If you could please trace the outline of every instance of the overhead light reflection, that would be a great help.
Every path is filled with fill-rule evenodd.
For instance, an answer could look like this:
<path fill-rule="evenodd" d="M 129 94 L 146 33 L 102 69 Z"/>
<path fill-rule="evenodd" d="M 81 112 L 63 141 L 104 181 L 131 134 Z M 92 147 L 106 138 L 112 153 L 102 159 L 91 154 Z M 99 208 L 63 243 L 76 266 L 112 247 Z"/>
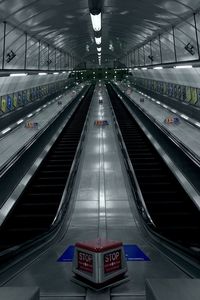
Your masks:
<path fill-rule="evenodd" d="M 97 32 L 101 30 L 101 13 L 94 15 L 90 13 L 92 23 L 93 29 L 93 30 Z"/>

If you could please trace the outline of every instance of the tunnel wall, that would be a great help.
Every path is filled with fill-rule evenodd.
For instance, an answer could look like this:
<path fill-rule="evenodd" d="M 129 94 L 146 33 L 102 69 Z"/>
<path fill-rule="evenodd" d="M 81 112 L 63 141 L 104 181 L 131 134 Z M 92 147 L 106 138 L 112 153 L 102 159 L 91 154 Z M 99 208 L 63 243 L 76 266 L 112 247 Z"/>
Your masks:
<path fill-rule="evenodd" d="M 196 105 L 200 106 L 200 68 L 182 69 L 175 69 L 171 69 L 155 70 L 154 69 L 142 70 L 133 71 L 133 80 L 135 85 L 145 88 L 147 90 L 152 91 L 158 94 L 170 97 L 171 98 L 175 98 L 176 100 L 185 101 L 192 105 Z"/>

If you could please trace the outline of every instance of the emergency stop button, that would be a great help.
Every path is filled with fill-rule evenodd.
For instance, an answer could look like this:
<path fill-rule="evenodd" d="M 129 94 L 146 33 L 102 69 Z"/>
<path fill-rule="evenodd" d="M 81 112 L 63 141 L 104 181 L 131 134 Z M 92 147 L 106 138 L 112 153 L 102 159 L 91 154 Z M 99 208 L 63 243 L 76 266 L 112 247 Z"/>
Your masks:
<path fill-rule="evenodd" d="M 122 242 L 117 241 L 113 241 L 101 239 L 96 240 L 87 242 L 80 242 L 76 243 L 73 264 L 73 272 L 74 272 L 79 283 L 84 283 L 87 285 L 92 286 L 96 288 L 102 288 L 120 281 L 123 281 L 124 276 L 127 271 L 127 265 L 126 261 Z"/>

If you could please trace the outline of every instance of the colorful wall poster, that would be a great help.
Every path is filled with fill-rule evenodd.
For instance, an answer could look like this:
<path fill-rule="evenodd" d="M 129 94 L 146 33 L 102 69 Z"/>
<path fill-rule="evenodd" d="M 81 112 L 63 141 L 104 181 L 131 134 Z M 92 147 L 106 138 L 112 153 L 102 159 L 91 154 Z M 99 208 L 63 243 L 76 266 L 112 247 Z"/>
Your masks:
<path fill-rule="evenodd" d="M 6 96 L 7 108 L 8 110 L 12 110 L 13 105 L 12 104 L 12 95 L 8 95 Z"/>
<path fill-rule="evenodd" d="M 195 105 L 196 104 L 198 100 L 197 89 L 196 88 L 192 88 L 191 86 L 191 104 Z"/>
<path fill-rule="evenodd" d="M 169 83 L 169 89 L 168 93 L 169 91 L 168 95 L 171 97 L 173 97 L 173 84 Z"/>
<path fill-rule="evenodd" d="M 27 101 L 30 102 L 31 100 L 31 90 L 29 88 L 27 91 Z"/>
<path fill-rule="evenodd" d="M 22 92 L 22 102 L 24 106 L 27 102 L 27 91 L 26 90 Z"/>
<path fill-rule="evenodd" d="M 1 109 L 3 113 L 4 111 L 4 114 L 7 110 L 7 105 L 6 96 L 2 96 L 1 99 Z"/>
<path fill-rule="evenodd" d="M 182 86 L 182 94 L 181 98 L 184 102 L 186 99 L 186 86 Z"/>
<path fill-rule="evenodd" d="M 164 82 L 160 82 L 160 91 L 163 96 L 164 93 Z"/>
<path fill-rule="evenodd" d="M 200 106 L 200 89 L 197 89 L 198 102 L 197 105 Z"/>
<path fill-rule="evenodd" d="M 177 98 L 177 86 L 178 85 L 174 84 L 174 93 L 173 97 L 176 98 Z"/>
<path fill-rule="evenodd" d="M 186 89 L 186 99 L 184 99 L 188 102 L 192 101 L 191 100 L 191 88 L 187 86 Z"/>
<path fill-rule="evenodd" d="M 18 104 L 18 98 L 16 92 L 13 96 L 13 104 L 14 108 L 17 108 Z"/>
<path fill-rule="evenodd" d="M 167 95 L 167 83 L 164 82 L 163 85 L 163 94 L 166 95 Z"/>
<path fill-rule="evenodd" d="M 177 98 L 181 100 L 182 98 L 182 94 L 181 87 L 179 84 L 177 87 Z"/>
<path fill-rule="evenodd" d="M 18 92 L 18 105 L 21 106 L 23 105 L 22 98 L 22 92 Z"/>
<path fill-rule="evenodd" d="M 37 98 L 37 89 L 36 88 L 32 88 L 31 91 L 31 95 L 32 101 L 36 100 Z"/>

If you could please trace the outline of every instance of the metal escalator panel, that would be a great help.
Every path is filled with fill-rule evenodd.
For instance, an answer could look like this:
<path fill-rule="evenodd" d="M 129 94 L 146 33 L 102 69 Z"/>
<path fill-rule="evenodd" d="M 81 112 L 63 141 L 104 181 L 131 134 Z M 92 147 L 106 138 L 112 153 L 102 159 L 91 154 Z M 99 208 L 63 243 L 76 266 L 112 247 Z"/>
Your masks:
<path fill-rule="evenodd" d="M 0 251 L 18 245 L 34 238 L 48 231 L 54 219 L 57 212 L 68 177 L 80 138 L 94 90 L 94 86 L 91 86 L 86 95 L 79 105 L 62 132 L 54 144 L 45 158 L 25 189 L 11 212 L 3 224 L 0 230 Z"/>
<path fill-rule="evenodd" d="M 153 221 L 156 226 L 155 231 L 171 240 L 188 247 L 200 247 L 200 213 L 188 195 L 178 181 L 144 133 L 127 109 L 114 90 L 109 84 L 107 86 L 108 91 L 115 114 L 127 149 L 128 154 L 137 178 L 146 206 Z"/>

